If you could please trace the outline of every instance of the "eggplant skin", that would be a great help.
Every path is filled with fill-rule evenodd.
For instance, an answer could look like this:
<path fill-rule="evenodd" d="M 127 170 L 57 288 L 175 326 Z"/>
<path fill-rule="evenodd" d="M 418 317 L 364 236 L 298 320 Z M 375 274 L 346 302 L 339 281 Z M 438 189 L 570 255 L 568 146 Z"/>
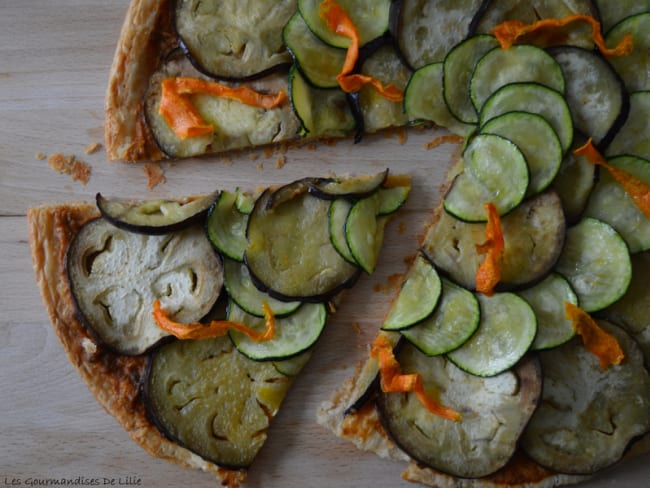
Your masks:
<path fill-rule="evenodd" d="M 625 359 L 621 364 L 602 369 L 596 356 L 587 351 L 578 337 L 560 347 L 539 353 L 544 375 L 544 390 L 542 400 L 522 438 L 522 445 L 527 454 L 540 465 L 561 473 L 572 474 L 592 474 L 617 462 L 635 439 L 650 431 L 650 375 L 644 364 L 644 358 L 639 346 L 622 328 L 605 321 L 598 321 L 601 327 L 616 337 L 625 354 Z"/>

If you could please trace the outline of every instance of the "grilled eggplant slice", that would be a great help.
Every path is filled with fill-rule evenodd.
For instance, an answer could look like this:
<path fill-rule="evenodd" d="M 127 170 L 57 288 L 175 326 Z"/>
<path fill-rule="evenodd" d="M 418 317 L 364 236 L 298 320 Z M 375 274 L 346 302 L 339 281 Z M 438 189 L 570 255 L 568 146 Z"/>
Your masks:
<path fill-rule="evenodd" d="M 153 235 L 165 234 L 179 230 L 193 223 L 200 222 L 218 195 L 218 191 L 201 197 L 190 198 L 183 201 L 171 200 L 150 200 L 142 201 L 119 199 L 108 199 L 99 193 L 96 196 L 96 204 L 103 217 L 115 226 L 131 232 Z"/>
<path fill-rule="evenodd" d="M 291 382 L 290 378 L 278 372 L 272 362 L 261 362 L 253 361 L 240 354 L 227 336 L 218 338 L 193 341 L 176 341 L 161 348 L 151 356 L 145 386 L 145 402 L 149 415 L 159 429 L 169 438 L 204 458 L 222 466 L 235 469 L 248 467 L 267 438 L 266 432 L 272 419 L 276 414 Z"/>
<path fill-rule="evenodd" d="M 465 373 L 442 356 L 428 357 L 406 342 L 398 353 L 397 358 L 405 373 L 418 372 L 422 377 L 427 392 L 461 413 L 462 420 L 455 422 L 444 419 L 429 412 L 420 402 L 414 393 L 379 393 L 377 404 L 384 426 L 395 443 L 414 459 L 435 469 L 456 476 L 467 478 L 477 478 L 493 473 L 506 464 L 514 452 L 521 433 L 537 405 L 541 392 L 541 371 L 537 360 L 531 357 L 526 359 L 513 369 L 491 378 L 482 378 Z"/>
<path fill-rule="evenodd" d="M 296 0 L 176 0 L 175 26 L 182 46 L 186 54 L 197 68 L 212 77 L 223 79 L 250 79 L 263 76 L 273 70 L 290 64 L 291 58 L 284 46 L 282 38 L 282 29 L 296 9 Z"/>
<path fill-rule="evenodd" d="M 501 219 L 505 245 L 502 268 L 502 281 L 497 288 L 503 290 L 521 287 L 535 282 L 547 275 L 555 264 L 563 247 L 565 230 L 564 217 L 560 200 L 555 191 L 549 190 L 526 201 L 509 214 Z M 464 222 L 441 210 L 437 223 L 431 228 L 423 248 L 439 269 L 457 283 L 470 290 L 475 289 L 475 275 L 483 257 L 476 252 L 476 245 L 485 242 L 485 224 Z"/>
<path fill-rule="evenodd" d="M 650 376 L 643 363 L 643 356 L 638 345 L 624 330 L 612 324 L 601 321 L 598 325 L 615 336 L 624 351 L 625 359 L 621 364 L 602 369 L 596 356 L 587 351 L 578 339 L 571 341 L 563 346 L 540 353 L 544 379 L 544 389 L 541 404 L 533 416 L 522 438 L 522 444 L 529 456 L 542 465 L 562 473 L 581 474 L 591 474 L 612 464 L 619 460 L 632 440 L 650 431 Z"/>
<path fill-rule="evenodd" d="M 86 224 L 71 243 L 67 256 L 67 270 L 75 303 L 84 323 L 102 343 L 118 353 L 132 355 L 144 352 L 169 334 L 158 327 L 151 314 L 154 300 L 160 299 L 163 308 L 167 310 L 175 320 L 183 322 L 196 322 L 209 312 L 219 296 L 223 281 L 222 269 L 218 258 L 206 238 L 200 226 L 193 226 L 179 232 L 157 236 L 149 236 L 125 231 L 100 218 Z"/>

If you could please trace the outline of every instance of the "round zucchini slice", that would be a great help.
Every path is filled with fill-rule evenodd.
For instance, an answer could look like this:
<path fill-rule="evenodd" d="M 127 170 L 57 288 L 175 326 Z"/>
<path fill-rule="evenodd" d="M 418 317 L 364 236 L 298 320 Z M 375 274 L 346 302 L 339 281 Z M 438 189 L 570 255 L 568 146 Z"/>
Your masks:
<path fill-rule="evenodd" d="M 617 45 L 627 33 L 632 35 L 633 50 L 624 56 L 608 58 L 610 63 L 622 78 L 627 89 L 630 93 L 650 90 L 650 65 L 648 59 L 648 53 L 650 46 L 650 11 L 646 11 L 635 15 L 631 15 L 620 21 L 607 33 L 606 40 L 607 45 L 612 46 Z M 643 2 L 637 2 L 637 8 L 641 6 Z M 618 5 L 618 2 L 611 2 Z M 646 9 L 650 8 L 646 5 Z"/>
<path fill-rule="evenodd" d="M 287 66 L 292 60 L 283 43 L 281 31 L 295 10 L 295 0 L 177 0 L 175 10 L 175 25 L 182 47 L 197 68 L 212 77 L 224 79 L 249 79 L 262 76 L 281 66 Z"/>
<path fill-rule="evenodd" d="M 309 194 L 305 187 L 304 191 L 276 190 L 288 196 L 279 199 L 278 203 L 269 205 L 273 200 L 273 192 L 267 190 L 257 201 L 248 223 L 247 236 L 249 244 L 244 257 L 253 281 L 260 289 L 281 300 L 323 301 L 352 284 L 360 274 L 359 268 L 347 262 L 331 244 L 328 220 L 330 202 Z"/>
<path fill-rule="evenodd" d="M 612 177 L 608 170 L 603 168 L 599 173 L 600 177 L 591 194 L 588 205 L 584 213 L 585 217 L 592 217 L 606 222 L 619 232 L 625 241 L 631 253 L 643 251 L 650 249 L 650 221 L 620 184 Z M 650 161 L 631 156 L 620 156 L 609 160 L 610 165 L 626 172 L 647 185 L 650 184 Z"/>
<path fill-rule="evenodd" d="M 563 247 L 566 227 L 561 202 L 556 192 L 548 190 L 528 200 L 500 220 L 505 244 L 501 269 L 502 275 L 497 290 L 505 290 L 528 286 L 544 278 L 554 267 Z M 476 252 L 476 245 L 485 242 L 485 223 L 468 223 L 455 218 L 442 210 L 437 221 L 428 234 L 423 248 L 439 270 L 467 289 L 474 290 L 477 269 L 484 258 Z"/>
<path fill-rule="evenodd" d="M 630 107 L 627 119 L 611 141 L 605 152 L 608 159 L 621 155 L 634 156 L 650 161 L 650 140 L 647 136 L 650 132 L 650 90 L 631 93 L 629 99 Z"/>
<path fill-rule="evenodd" d="M 218 191 L 208 195 L 180 200 L 143 200 L 107 199 L 99 193 L 96 196 L 96 204 L 103 217 L 115 226 L 131 232 L 153 235 L 165 234 L 179 230 L 187 226 L 201 221 L 218 196 Z"/>
<path fill-rule="evenodd" d="M 237 209 L 236 205 L 237 193 L 223 191 L 216 202 L 209 210 L 206 222 L 206 230 L 208 237 L 213 245 L 219 252 L 228 257 L 241 262 L 248 243 L 246 237 L 246 229 L 248 216 Z"/>
<path fill-rule="evenodd" d="M 518 293 L 532 308 L 537 319 L 537 333 L 531 348 L 535 350 L 546 349 L 558 346 L 570 340 L 575 334 L 574 326 L 571 320 L 566 318 L 565 303 L 568 302 L 577 305 L 578 299 L 567 280 L 557 273 L 552 273 L 539 283 Z"/>
<path fill-rule="evenodd" d="M 340 198 L 332 201 L 329 212 L 329 230 L 331 243 L 334 247 L 345 260 L 354 265 L 358 265 L 354 257 L 351 252 L 346 238 L 345 227 L 350 210 L 354 204 L 350 201 L 344 198 Z"/>
<path fill-rule="evenodd" d="M 500 136 L 489 134 L 480 134 L 473 138 L 463 153 L 464 169 L 456 178 L 444 199 L 444 209 L 448 212 L 462 220 L 470 222 L 482 222 L 487 220 L 484 203 L 493 202 L 500 216 L 508 213 L 521 203 L 526 193 L 529 182 L 529 173 L 524 155 L 514 143 Z"/>
<path fill-rule="evenodd" d="M 291 314 L 285 317 L 275 319 L 275 333 L 273 338 L 267 341 L 254 341 L 244 334 L 234 330 L 229 331 L 230 338 L 240 352 L 251 359 L 259 361 L 284 359 L 292 357 L 304 352 L 314 345 L 320 336 L 326 323 L 327 315 L 325 304 L 321 303 L 308 303 L 303 305 Z M 258 332 L 263 331 L 266 326 L 265 319 L 249 315 L 234 303 L 230 302 L 228 313 L 228 320 L 243 323 Z"/>
<path fill-rule="evenodd" d="M 534 82 L 550 88 L 560 93 L 564 92 L 565 84 L 564 77 L 560 66 L 557 61 L 544 50 L 535 46 L 523 44 L 511 46 L 509 49 L 495 48 L 486 53 L 476 64 L 470 83 L 470 97 L 476 110 L 480 111 L 486 100 L 501 87 L 512 83 L 523 82 Z"/>
<path fill-rule="evenodd" d="M 249 466 L 266 439 L 271 419 L 276 415 L 290 385 L 290 378 L 278 372 L 271 362 L 259 362 L 250 360 L 238 352 L 228 336 L 213 339 L 185 341 L 175 341 L 157 350 L 150 359 L 147 377 L 145 383 L 145 403 L 150 417 L 164 435 L 204 458 L 220 466 L 237 469 Z"/>
<path fill-rule="evenodd" d="M 592 218 L 584 218 L 577 224 L 567 230 L 565 245 L 555 269 L 567 279 L 578 296 L 578 305 L 587 312 L 592 312 L 605 308 L 623 296 L 629 285 L 632 274 L 630 256 L 627 246 L 619 233 L 606 223 Z"/>
<path fill-rule="evenodd" d="M 600 19 L 602 32 L 609 33 L 610 29 L 624 19 L 633 15 L 647 12 L 650 8 L 650 4 L 646 0 L 642 1 L 634 0 L 621 0 L 614 2 L 607 0 L 594 0 L 594 4 L 596 5 Z M 612 45 L 607 42 L 606 45 Z"/>
<path fill-rule="evenodd" d="M 650 431 L 650 377 L 644 365 L 643 356 L 638 346 L 632 338 L 620 328 L 602 321 L 598 323 L 607 332 L 614 335 L 624 351 L 625 359 L 620 365 L 613 365 L 605 370 L 601 368 L 598 358 L 587 350 L 577 338 L 563 346 L 539 353 L 544 377 L 544 385 L 542 401 L 522 436 L 522 446 L 529 456 L 541 465 L 562 473 L 579 474 L 590 474 L 613 464 L 619 460 L 633 440 Z"/>
<path fill-rule="evenodd" d="M 490 297 L 482 294 L 477 295 L 480 308 L 480 322 L 476 331 L 462 346 L 448 353 L 447 357 L 462 369 L 472 374 L 480 376 L 493 376 L 503 372 L 510 368 L 520 360 L 529 349 L 535 337 L 537 330 L 537 321 L 534 311 L 527 302 L 515 294 L 511 293 L 497 293 Z"/>
<path fill-rule="evenodd" d="M 424 255 L 419 254 L 409 270 L 408 274 L 402 285 L 396 300 L 393 304 L 382 326 L 383 330 L 400 330 L 411 326 L 425 319 L 432 314 L 439 300 L 442 288 L 441 281 L 433 264 Z"/>
<path fill-rule="evenodd" d="M 192 226 L 179 232 L 157 236 L 144 235 L 121 230 L 102 218 L 87 223 L 72 240 L 67 256 L 67 271 L 75 304 L 84 323 L 100 342 L 120 354 L 135 355 L 143 353 L 169 334 L 160 328 L 152 317 L 153 303 L 157 298 L 175 321 L 196 322 L 209 312 L 219 296 L 223 281 L 222 268 L 218 258 L 199 226 Z"/>
<path fill-rule="evenodd" d="M 377 404 L 385 428 L 397 445 L 416 461 L 448 474 L 464 478 L 477 478 L 489 475 L 505 465 L 514 453 L 522 431 L 536 407 L 541 393 L 541 371 L 536 359 L 528 358 L 511 370 L 494 377 L 486 378 L 471 375 L 458 368 L 443 356 L 428 357 L 406 342 L 398 353 L 397 358 L 404 373 L 419 373 L 422 377 L 425 390 L 443 404 L 460 412 L 463 418 L 458 422 L 451 421 L 430 413 L 421 403 L 415 393 L 379 393 Z"/>
<path fill-rule="evenodd" d="M 401 331 L 403 336 L 425 354 L 431 356 L 444 354 L 458 348 L 468 340 L 477 329 L 480 319 L 480 312 L 478 300 L 473 293 L 443 278 L 441 295 L 436 308 L 431 315 L 414 326 Z"/>

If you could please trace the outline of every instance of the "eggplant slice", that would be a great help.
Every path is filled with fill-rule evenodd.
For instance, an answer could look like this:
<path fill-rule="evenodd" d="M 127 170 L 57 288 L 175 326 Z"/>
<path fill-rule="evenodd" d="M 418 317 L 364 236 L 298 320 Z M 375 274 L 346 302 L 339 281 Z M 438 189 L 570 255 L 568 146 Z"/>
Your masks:
<path fill-rule="evenodd" d="M 90 222 L 81 229 L 71 244 L 67 257 L 67 270 L 76 307 L 84 323 L 101 343 L 121 354 L 133 355 L 143 353 L 169 334 L 157 326 L 152 316 L 153 301 L 160 299 L 163 308 L 169 311 L 174 320 L 185 322 L 196 322 L 209 312 L 219 296 L 223 281 L 221 264 L 199 225 L 192 226 L 182 231 L 158 236 L 152 236 L 128 232 L 118 228 L 101 218 Z"/>
<path fill-rule="evenodd" d="M 283 43 L 282 30 L 298 6 L 295 0 L 176 0 L 175 27 L 182 46 L 185 52 L 199 70 L 214 78 L 234 80 L 250 79 L 263 76 L 273 70 L 291 64 L 291 57 Z"/>
<path fill-rule="evenodd" d="M 650 431 L 650 376 L 644 365 L 644 358 L 638 345 L 622 328 L 601 320 L 598 325 L 617 338 L 625 354 L 625 359 L 621 364 L 602 369 L 596 356 L 587 351 L 577 338 L 560 347 L 539 353 L 544 375 L 544 390 L 542 400 L 522 438 L 523 449 L 539 464 L 562 473 L 577 474 L 590 474 L 611 465 L 620 459 L 631 442 L 636 438 Z"/>
<path fill-rule="evenodd" d="M 496 471 L 508 462 L 515 450 L 521 433 L 536 408 L 541 392 L 541 372 L 538 361 L 529 356 L 513 369 L 493 377 L 483 378 L 466 373 L 455 366 L 443 356 L 428 357 L 406 342 L 396 356 L 404 373 L 418 372 L 422 376 L 426 392 L 437 397 L 441 403 L 462 413 L 462 420 L 454 422 L 432 414 L 422 405 L 414 393 L 379 393 L 377 404 L 384 426 L 395 443 L 415 460 L 440 471 L 463 478 L 476 478 L 486 476 Z"/>
<path fill-rule="evenodd" d="M 552 189 L 526 201 L 501 220 L 505 243 L 502 272 L 502 281 L 498 286 L 499 290 L 518 288 L 543 279 L 550 271 L 558 259 L 564 242 L 565 224 L 561 203 L 556 193 Z M 425 241 L 424 250 L 441 272 L 445 273 L 455 282 L 470 290 L 475 289 L 475 280 L 477 269 L 484 258 L 476 252 L 476 245 L 485 242 L 485 223 L 467 223 L 455 218 L 442 210 L 439 219 L 431 229 Z"/>
<path fill-rule="evenodd" d="M 249 466 L 266 439 L 266 432 L 272 419 L 276 415 L 290 385 L 290 379 L 277 371 L 272 362 L 259 362 L 250 360 L 238 352 L 228 337 L 194 341 L 175 341 L 160 348 L 150 359 L 148 376 L 145 385 L 145 401 L 149 415 L 161 432 L 174 441 L 205 458 L 221 466 L 238 469 Z"/>

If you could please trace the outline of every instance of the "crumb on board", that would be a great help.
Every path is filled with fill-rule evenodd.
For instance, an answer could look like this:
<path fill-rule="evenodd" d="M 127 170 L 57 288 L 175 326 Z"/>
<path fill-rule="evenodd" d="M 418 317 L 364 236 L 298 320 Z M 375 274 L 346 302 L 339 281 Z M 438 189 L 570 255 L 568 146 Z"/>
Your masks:
<path fill-rule="evenodd" d="M 47 155 L 41 152 L 37 152 L 39 153 L 36 153 L 35 158 L 38 160 L 45 160 L 47 157 Z"/>
<path fill-rule="evenodd" d="M 407 226 L 405 222 L 404 221 L 400 221 L 398 225 L 398 233 L 399 235 L 403 235 L 406 231 L 407 230 Z"/>
<path fill-rule="evenodd" d="M 49 156 L 48 161 L 49 166 L 60 174 L 66 174 L 71 176 L 74 181 L 79 181 L 85 185 L 90 180 L 91 169 L 90 165 L 78 159 L 73 155 L 69 155 L 67 156 L 61 153 L 56 153 Z"/>
<path fill-rule="evenodd" d="M 357 334 L 361 334 L 362 330 L 358 322 L 354 322 L 353 321 L 352 326 L 354 330 Z"/>
<path fill-rule="evenodd" d="M 457 144 L 461 144 L 465 141 L 461 136 L 453 134 L 448 134 L 437 137 L 425 144 L 425 149 L 429 150 L 437 147 L 445 143 Z"/>
<path fill-rule="evenodd" d="M 147 162 L 142 167 L 143 171 L 147 178 L 147 185 L 148 189 L 152 189 L 159 184 L 164 183 L 166 180 L 163 169 L 159 163 L 155 162 Z"/>
<path fill-rule="evenodd" d="M 264 164 L 261 162 L 257 163 L 256 166 L 258 171 L 262 171 L 264 168 Z"/>
<path fill-rule="evenodd" d="M 281 154 L 282 155 L 279 155 L 276 161 L 276 169 L 280 169 L 283 168 L 286 163 L 286 159 L 285 155 Z"/>
<path fill-rule="evenodd" d="M 92 142 L 85 147 L 84 152 L 84 153 L 88 155 L 92 154 L 96 152 L 101 148 L 101 144 L 97 142 Z"/>
<path fill-rule="evenodd" d="M 382 293 L 386 295 L 390 295 L 394 292 L 399 289 L 403 280 L 404 275 L 400 273 L 395 273 L 388 277 L 387 283 L 383 284 L 382 283 L 378 283 L 374 285 L 373 289 L 375 293 Z"/>

